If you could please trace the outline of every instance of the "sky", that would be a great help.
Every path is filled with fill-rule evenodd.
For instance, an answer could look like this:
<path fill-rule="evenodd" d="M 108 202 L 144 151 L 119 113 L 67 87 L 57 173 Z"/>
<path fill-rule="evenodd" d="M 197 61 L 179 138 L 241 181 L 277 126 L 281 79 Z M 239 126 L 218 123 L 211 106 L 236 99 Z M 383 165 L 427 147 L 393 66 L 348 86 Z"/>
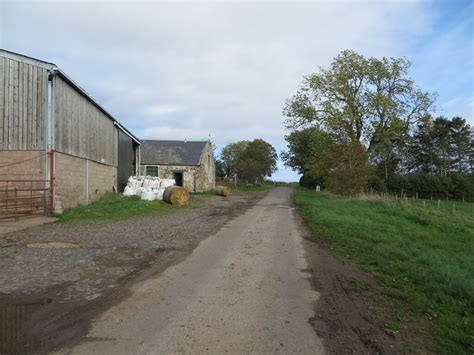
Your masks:
<path fill-rule="evenodd" d="M 206 140 L 210 137 L 219 148 L 230 142 L 261 138 L 272 144 L 279 153 L 286 148 L 282 109 L 285 103 L 298 90 L 303 76 L 317 71 L 317 67 L 327 67 L 342 50 L 350 49 L 370 57 L 407 57 L 412 63 L 410 75 L 421 89 L 438 94 L 435 115 L 462 116 L 474 125 L 474 2 L 461 0 L 429 1 L 406 0 L 392 1 L 358 0 L 282 2 L 260 1 L 129 2 L 125 1 L 82 2 L 10 1 L 1 0 L 0 5 L 0 47 L 55 63 L 96 99 L 103 107 L 141 139 Z M 299 175 L 279 163 L 279 170 L 272 176 L 275 180 L 296 181 Z"/>

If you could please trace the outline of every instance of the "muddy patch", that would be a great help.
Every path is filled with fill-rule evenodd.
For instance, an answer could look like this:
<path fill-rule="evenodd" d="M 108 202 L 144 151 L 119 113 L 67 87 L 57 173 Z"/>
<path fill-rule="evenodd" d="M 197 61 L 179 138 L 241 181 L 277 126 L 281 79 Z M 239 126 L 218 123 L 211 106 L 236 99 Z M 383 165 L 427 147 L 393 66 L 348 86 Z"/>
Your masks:
<path fill-rule="evenodd" d="M 0 296 L 0 354 L 17 354 L 33 352 L 39 348 L 41 344 L 40 338 L 30 333 L 30 324 L 32 316 L 52 301 L 48 298 L 32 299 L 25 298 L 20 300 L 17 297 L 5 296 Z"/>

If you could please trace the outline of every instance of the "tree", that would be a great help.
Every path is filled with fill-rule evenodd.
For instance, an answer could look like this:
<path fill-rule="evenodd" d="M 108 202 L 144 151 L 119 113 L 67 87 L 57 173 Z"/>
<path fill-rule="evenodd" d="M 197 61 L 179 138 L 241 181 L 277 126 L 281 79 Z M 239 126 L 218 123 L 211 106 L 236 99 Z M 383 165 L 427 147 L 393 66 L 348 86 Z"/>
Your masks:
<path fill-rule="evenodd" d="M 403 58 L 366 58 L 353 51 L 346 50 L 337 56 L 328 69 L 319 68 L 318 72 L 305 77 L 301 88 L 294 97 L 286 102 L 284 113 L 287 117 L 286 124 L 289 129 L 315 126 L 323 129 L 338 139 L 341 144 L 360 142 L 369 153 L 384 139 L 401 139 L 394 133 L 402 127 L 407 131 L 415 123 L 429 111 L 434 101 L 434 95 L 415 89 L 413 81 L 408 76 L 410 62 Z"/>
<path fill-rule="evenodd" d="M 247 182 L 256 183 L 262 182 L 264 178 L 273 175 L 271 174 L 277 170 L 277 158 L 278 156 L 273 146 L 261 139 L 256 139 L 253 141 L 248 143 L 246 148 L 239 158 L 236 165 L 236 170 L 239 178 Z"/>
<path fill-rule="evenodd" d="M 225 178 L 226 176 L 226 174 L 223 162 L 219 159 L 216 159 L 215 162 L 215 167 L 216 177 L 221 178 Z"/>
<path fill-rule="evenodd" d="M 433 129 L 433 140 L 435 149 L 436 159 L 435 164 L 436 164 L 438 173 L 443 176 L 447 176 L 449 172 L 451 164 L 451 154 L 450 131 L 450 120 L 444 117 L 439 117 L 434 120 Z"/>
<path fill-rule="evenodd" d="M 466 120 L 460 117 L 454 117 L 450 123 L 450 136 L 451 150 L 453 155 L 452 164 L 452 170 L 453 170 L 460 174 L 463 173 L 470 171 L 469 156 L 473 144 L 472 139 L 472 131 L 470 125 L 466 124 Z"/>
<path fill-rule="evenodd" d="M 226 177 L 231 177 L 235 176 L 236 172 L 236 166 L 238 161 L 246 149 L 249 143 L 248 141 L 243 140 L 236 142 L 227 144 L 222 150 L 220 156 L 220 161 L 222 162 L 222 166 Z"/>
<path fill-rule="evenodd" d="M 332 191 L 343 194 L 353 195 L 365 192 L 367 188 L 369 178 L 372 173 L 372 169 L 368 160 L 368 153 L 359 141 L 343 144 L 336 144 L 331 146 L 331 152 L 327 156 L 327 163 L 330 167 L 327 177 L 327 187 Z"/>
<path fill-rule="evenodd" d="M 415 172 L 421 172 L 434 174 L 438 161 L 436 153 L 434 125 L 434 121 L 431 115 L 427 115 L 420 120 L 420 121 L 417 125 L 410 140 L 409 147 L 410 162 L 409 167 L 410 171 Z"/>
<path fill-rule="evenodd" d="M 307 185 L 324 185 L 324 180 L 327 175 L 327 157 L 331 144 L 333 144 L 331 137 L 329 134 L 317 128 L 313 127 L 295 131 L 284 137 L 288 143 L 288 150 L 280 154 L 281 158 L 285 165 L 300 173 L 305 177 L 302 181 Z"/>

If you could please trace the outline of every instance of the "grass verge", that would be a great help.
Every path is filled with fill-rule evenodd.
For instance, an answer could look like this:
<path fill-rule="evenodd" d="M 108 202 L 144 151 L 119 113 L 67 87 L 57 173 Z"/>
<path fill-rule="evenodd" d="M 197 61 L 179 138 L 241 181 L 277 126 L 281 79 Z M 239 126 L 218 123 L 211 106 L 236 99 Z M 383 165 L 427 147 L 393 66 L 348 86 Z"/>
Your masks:
<path fill-rule="evenodd" d="M 172 208 L 171 206 L 161 201 L 142 201 L 138 196 L 128 197 L 124 197 L 118 194 L 113 193 L 109 193 L 100 199 L 87 205 L 80 205 L 71 209 L 67 210 L 62 214 L 57 216 L 60 219 L 56 223 L 72 223 L 85 220 L 115 220 L 127 218 L 134 216 L 147 214 L 162 211 L 166 211 Z"/>
<path fill-rule="evenodd" d="M 307 190 L 297 189 L 294 194 L 295 202 L 310 226 L 317 234 L 331 240 L 331 248 L 338 256 L 349 259 L 371 273 L 375 274 L 383 286 L 385 296 L 404 307 L 387 327 L 396 330 L 409 327 L 423 334 L 427 329 L 415 329 L 428 321 L 434 329 L 428 349 L 439 353 L 474 353 L 474 220 L 466 213 L 451 214 L 422 206 L 391 202 L 350 199 L 327 195 Z"/>

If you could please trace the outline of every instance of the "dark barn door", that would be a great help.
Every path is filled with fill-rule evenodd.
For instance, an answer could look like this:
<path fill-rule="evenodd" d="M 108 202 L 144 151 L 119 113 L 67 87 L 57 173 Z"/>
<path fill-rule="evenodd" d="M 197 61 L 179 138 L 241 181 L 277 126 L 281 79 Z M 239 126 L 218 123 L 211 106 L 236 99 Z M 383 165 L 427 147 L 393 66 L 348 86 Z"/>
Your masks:
<path fill-rule="evenodd" d="M 133 140 L 127 135 L 120 130 L 118 132 L 118 167 L 117 180 L 119 192 L 122 192 L 124 189 L 130 176 L 135 175 L 135 149 Z"/>
<path fill-rule="evenodd" d="M 173 175 L 174 178 L 177 186 L 183 186 L 183 172 L 174 172 Z"/>

